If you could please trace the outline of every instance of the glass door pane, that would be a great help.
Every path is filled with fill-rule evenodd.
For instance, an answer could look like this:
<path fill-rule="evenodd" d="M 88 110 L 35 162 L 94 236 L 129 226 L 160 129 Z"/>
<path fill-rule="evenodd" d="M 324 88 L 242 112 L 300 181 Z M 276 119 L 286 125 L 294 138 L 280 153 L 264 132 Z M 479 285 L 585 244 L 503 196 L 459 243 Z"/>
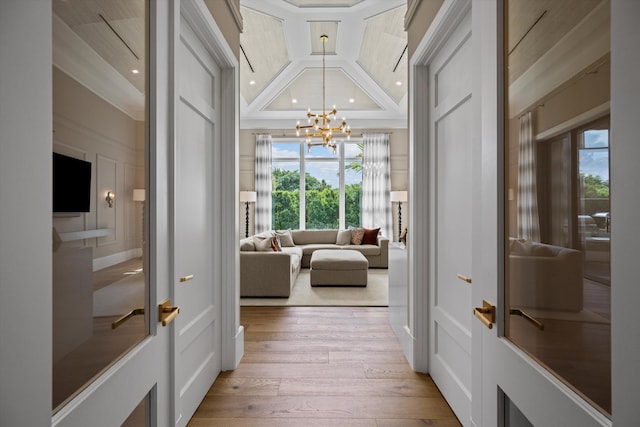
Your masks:
<path fill-rule="evenodd" d="M 599 0 L 540 2 L 524 0 L 506 0 L 505 31 L 505 188 L 506 209 L 505 276 L 505 336 L 603 413 L 611 415 L 610 292 L 612 286 L 610 272 L 608 125 L 609 79 L 609 46 L 600 40 L 609 40 L 610 24 L 610 4 Z"/>
<path fill-rule="evenodd" d="M 53 297 L 53 359 L 52 410 L 57 411 L 149 334 L 146 240 L 148 225 L 145 208 L 147 167 L 147 42 L 148 16 L 146 0 L 132 0 L 125 3 L 98 0 L 93 2 L 53 0 L 53 162 L 53 243 L 52 247 L 53 277 L 52 287 Z"/>

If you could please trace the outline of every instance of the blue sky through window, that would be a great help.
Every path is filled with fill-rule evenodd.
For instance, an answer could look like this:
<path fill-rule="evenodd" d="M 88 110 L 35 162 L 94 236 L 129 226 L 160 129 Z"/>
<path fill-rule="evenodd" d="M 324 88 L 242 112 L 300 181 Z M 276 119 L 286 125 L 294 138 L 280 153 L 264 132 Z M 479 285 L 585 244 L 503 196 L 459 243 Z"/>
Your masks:
<path fill-rule="evenodd" d="M 584 144 L 584 149 L 579 149 L 579 156 L 580 174 L 598 176 L 603 180 L 609 182 L 609 132 L 605 128 L 604 130 L 590 130 L 583 132 Z"/>
<path fill-rule="evenodd" d="M 325 180 L 332 188 L 339 189 L 339 173 L 338 169 L 339 159 L 339 154 L 333 154 L 332 150 L 321 146 L 313 146 L 311 153 L 308 153 L 305 145 L 305 171 L 314 177 L 320 180 Z M 294 143 L 272 143 L 272 161 L 275 167 L 287 170 L 299 170 L 299 164 L 297 160 L 295 162 L 283 161 L 284 159 L 291 160 L 300 158 L 300 142 Z M 361 151 L 356 143 L 346 143 L 345 148 L 345 166 L 355 160 L 361 161 L 361 158 L 356 158 Z M 345 185 L 357 184 L 362 182 L 362 174 L 351 170 L 345 170 Z"/>

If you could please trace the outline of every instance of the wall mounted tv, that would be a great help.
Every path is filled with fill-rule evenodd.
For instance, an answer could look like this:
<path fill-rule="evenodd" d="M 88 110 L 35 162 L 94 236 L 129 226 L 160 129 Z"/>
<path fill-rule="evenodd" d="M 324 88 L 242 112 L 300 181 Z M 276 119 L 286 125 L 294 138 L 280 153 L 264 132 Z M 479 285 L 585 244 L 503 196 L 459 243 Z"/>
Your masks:
<path fill-rule="evenodd" d="M 57 153 L 53 153 L 53 213 L 75 213 L 90 212 L 91 179 L 91 163 L 86 161 L 77 159 Z"/>

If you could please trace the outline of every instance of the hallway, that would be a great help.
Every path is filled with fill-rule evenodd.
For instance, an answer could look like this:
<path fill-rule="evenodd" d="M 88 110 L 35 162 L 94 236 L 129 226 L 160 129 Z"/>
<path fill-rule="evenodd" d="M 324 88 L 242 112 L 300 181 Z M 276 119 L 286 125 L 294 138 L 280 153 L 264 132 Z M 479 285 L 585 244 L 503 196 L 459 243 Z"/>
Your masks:
<path fill-rule="evenodd" d="M 221 373 L 190 422 L 189 427 L 234 426 L 362 426 L 381 427 L 430 425 L 439 426 L 460 426 L 458 421 L 429 376 L 413 372 L 404 358 L 399 344 L 389 325 L 387 308 L 353 307 L 242 307 L 240 323 L 245 326 L 245 354 L 237 370 Z"/>

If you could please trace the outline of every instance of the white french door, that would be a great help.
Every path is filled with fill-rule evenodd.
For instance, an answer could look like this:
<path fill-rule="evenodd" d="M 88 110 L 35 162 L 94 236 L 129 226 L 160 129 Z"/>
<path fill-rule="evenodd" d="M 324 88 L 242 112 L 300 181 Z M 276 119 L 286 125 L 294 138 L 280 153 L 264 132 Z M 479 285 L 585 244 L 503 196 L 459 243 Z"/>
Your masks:
<path fill-rule="evenodd" d="M 221 270 L 219 248 L 215 242 L 220 242 L 220 148 L 220 69 L 202 40 L 198 38 L 181 10 L 179 25 L 179 37 L 176 41 L 176 98 L 175 183 L 174 206 L 175 217 L 174 244 L 174 287 L 175 305 L 180 307 L 180 315 L 176 318 L 174 333 L 174 387 L 175 425 L 182 426 L 186 425 L 221 370 Z"/>
<path fill-rule="evenodd" d="M 563 381 L 507 337 L 508 323 L 515 320 L 506 318 L 505 305 L 510 301 L 504 289 L 508 289 L 504 258 L 505 250 L 505 206 L 511 202 L 505 183 L 507 170 L 500 141 L 508 140 L 500 111 L 504 99 L 501 78 L 500 61 L 497 54 L 502 47 L 500 28 L 503 4 L 499 1 L 474 2 L 473 32 L 477 43 L 473 61 L 478 65 L 473 94 L 479 94 L 478 112 L 481 125 L 481 142 L 474 150 L 474 158 L 478 159 L 478 167 L 474 175 L 474 203 L 478 208 L 474 217 L 474 268 L 473 305 L 478 308 L 486 299 L 496 307 L 496 319 L 491 329 L 474 319 L 473 330 L 473 396 L 472 423 L 477 426 L 583 426 L 636 425 L 638 421 L 637 401 L 626 397 L 634 395 L 638 379 L 637 366 L 638 354 L 638 334 L 634 332 L 632 301 L 637 301 L 640 292 L 636 286 L 625 283 L 633 277 L 635 261 L 622 255 L 627 251 L 633 251 L 633 243 L 639 238 L 632 212 L 638 209 L 638 202 L 633 189 L 623 183 L 638 178 L 638 168 L 624 159 L 638 156 L 638 146 L 631 141 L 637 130 L 635 119 L 625 114 L 626 108 L 633 108 L 640 86 L 630 83 L 633 70 L 640 62 L 640 56 L 636 53 L 630 59 L 625 53 L 640 36 L 640 31 L 635 22 L 640 13 L 640 6 L 635 2 L 605 2 L 603 7 L 611 8 L 611 105 L 620 107 L 611 111 L 611 161 L 612 178 L 611 209 L 618 219 L 611 232 L 612 256 L 611 272 L 613 295 L 611 302 L 612 330 L 611 377 L 612 417 L 606 416 Z M 554 323 L 551 319 L 542 331 L 535 332 L 539 349 L 544 347 L 543 334 L 551 334 Z M 522 322 L 533 331 L 533 322 Z"/>
<path fill-rule="evenodd" d="M 471 66 L 471 15 L 467 13 L 429 64 L 430 181 L 431 209 L 430 233 L 432 237 L 429 270 L 430 295 L 429 338 L 429 371 L 434 381 L 460 420 L 466 425 L 470 417 L 471 399 L 471 291 L 472 234 L 471 173 L 472 168 L 471 147 L 473 139 L 473 121 L 471 77 L 469 73 Z"/>

